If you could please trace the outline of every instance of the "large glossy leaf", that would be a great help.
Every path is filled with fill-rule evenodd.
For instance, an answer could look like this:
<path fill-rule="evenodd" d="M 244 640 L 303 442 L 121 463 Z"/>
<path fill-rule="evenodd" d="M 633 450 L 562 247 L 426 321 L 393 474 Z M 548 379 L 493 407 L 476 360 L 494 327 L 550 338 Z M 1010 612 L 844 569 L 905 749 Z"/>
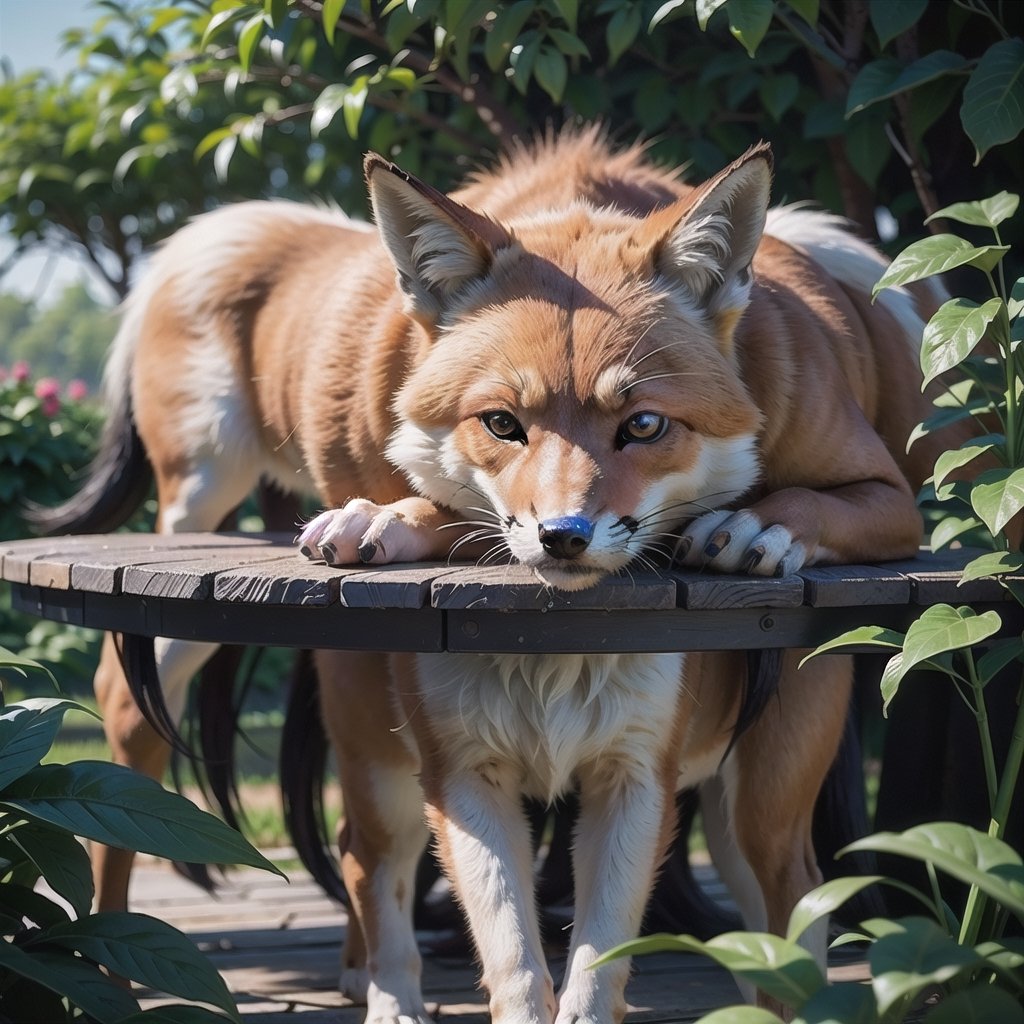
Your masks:
<path fill-rule="evenodd" d="M 924 375 L 923 388 L 941 374 L 958 365 L 971 353 L 984 336 L 989 326 L 1002 310 L 1002 299 L 992 298 L 980 306 L 968 299 L 954 298 L 944 303 L 926 325 L 921 346 L 920 360 Z"/>
<path fill-rule="evenodd" d="M 991 147 L 1014 140 L 1024 128 L 1024 41 L 1020 38 L 1000 40 L 991 46 L 983 55 L 965 87 L 960 121 L 976 148 L 975 166 L 985 154 Z"/>
<path fill-rule="evenodd" d="M 927 608 L 908 629 L 903 647 L 902 674 L 915 666 L 940 654 L 975 644 L 998 632 L 1002 624 L 998 613 L 992 610 L 979 614 L 966 605 L 956 608 L 946 605 L 936 605 Z"/>
<path fill-rule="evenodd" d="M 128 991 L 94 965 L 81 958 L 60 952 L 34 950 L 31 954 L 10 943 L 0 941 L 0 967 L 58 994 L 66 996 L 73 1004 L 92 1016 L 100 1024 L 113 1024 L 138 1011 L 138 1004 Z M 10 1019 L 17 1019 L 17 1008 L 4 1006 L 5 1011 L 15 1014 Z"/>
<path fill-rule="evenodd" d="M 535 5 L 529 1 L 501 6 L 484 39 L 484 57 L 491 71 L 497 71 L 507 64 L 509 54 L 516 41 L 519 34 L 534 11 Z"/>
<path fill-rule="evenodd" d="M 210 814 L 200 810 L 183 797 L 165 790 L 156 782 L 120 766 L 94 761 L 82 761 L 69 765 L 44 765 L 30 771 L 0 794 L 0 807 L 13 808 L 30 819 L 45 822 L 83 837 L 115 846 L 191 862 L 248 864 L 282 874 L 238 833 Z"/>
<path fill-rule="evenodd" d="M 902 63 L 894 58 L 882 57 L 868 63 L 860 70 L 852 83 L 847 97 L 846 116 L 847 118 L 884 98 L 894 95 L 897 91 L 895 84 L 903 69 Z"/>
<path fill-rule="evenodd" d="M 963 517 L 947 516 L 933 530 L 930 540 L 931 547 L 936 551 L 948 545 L 968 531 L 979 528 L 983 525 L 980 520 L 972 516 Z"/>
<path fill-rule="evenodd" d="M 985 200 L 955 203 L 940 209 L 926 218 L 925 224 L 937 219 L 950 219 L 976 226 L 994 228 L 1007 219 L 1013 216 L 1019 205 L 1020 197 L 1004 190 Z"/>
<path fill-rule="evenodd" d="M 825 987 L 814 994 L 793 1020 L 793 1024 L 856 1024 L 877 1024 L 878 1020 L 875 997 L 870 987 L 858 982 L 839 982 Z"/>
<path fill-rule="evenodd" d="M 74 835 L 30 822 L 9 834 L 10 840 L 22 849 L 39 871 L 41 875 L 56 893 L 68 901 L 79 916 L 88 915 L 91 906 L 94 890 L 90 861 L 87 851 Z"/>
<path fill-rule="evenodd" d="M 1016 552 L 1004 552 L 988 552 L 974 559 L 964 567 L 959 585 L 976 579 L 1003 575 L 1018 572 L 1024 567 L 1024 555 Z"/>
<path fill-rule="evenodd" d="M 884 876 L 876 875 L 853 877 L 843 877 L 832 879 L 816 887 L 800 899 L 791 913 L 787 929 L 786 940 L 795 942 L 805 930 L 822 917 L 829 915 L 866 887 L 884 880 Z"/>
<path fill-rule="evenodd" d="M 989 984 L 976 984 L 945 997 L 924 1017 L 924 1024 L 1024 1024 L 1024 1004 L 1008 992 Z"/>
<path fill-rule="evenodd" d="M 740 1005 L 718 1009 L 700 1018 L 701 1024 L 781 1024 L 781 1018 L 767 1009 L 754 1006 Z"/>
<path fill-rule="evenodd" d="M 60 728 L 64 713 L 70 708 L 92 714 L 87 708 L 73 701 L 59 698 L 30 698 L 0 708 L 0 790 L 32 768 L 36 767 L 49 750 Z"/>
<path fill-rule="evenodd" d="M 705 942 L 688 935 L 656 935 L 626 943 L 599 958 L 598 964 L 622 955 L 637 955 L 654 952 L 672 951 L 700 953 L 711 958 L 740 978 L 753 984 L 786 1006 L 799 1007 L 815 992 L 825 985 L 825 980 L 812 955 L 801 947 L 772 934 L 760 932 L 732 932 L 719 935 Z"/>
<path fill-rule="evenodd" d="M 1024 869 L 1020 855 L 1004 842 L 965 825 L 949 822 L 940 822 L 916 826 L 901 833 L 883 832 L 864 837 L 847 846 L 842 852 L 864 850 L 899 855 L 926 862 L 969 885 L 975 885 L 1024 921 Z"/>
<path fill-rule="evenodd" d="M 40 934 L 33 942 L 60 946 L 77 952 L 118 974 L 163 992 L 216 1006 L 236 1020 L 240 1019 L 232 996 L 218 973 L 190 939 L 172 926 L 147 915 L 123 912 L 107 912 L 53 927 Z"/>
<path fill-rule="evenodd" d="M 949 474 L 964 467 L 983 455 L 996 449 L 1000 460 L 1003 456 L 1002 446 L 1005 440 L 1003 435 L 990 434 L 983 437 L 973 438 L 963 443 L 960 448 L 942 453 L 936 461 L 933 476 L 933 485 L 936 489 L 940 488 Z"/>
<path fill-rule="evenodd" d="M 879 47 L 884 47 L 897 36 L 911 28 L 919 19 L 927 7 L 927 0 L 870 0 L 869 9 L 871 23 L 878 37 Z"/>
<path fill-rule="evenodd" d="M 852 629 L 826 642 L 818 647 L 801 661 L 801 665 L 812 657 L 832 651 L 853 647 L 879 647 L 887 649 L 900 649 L 906 636 L 897 631 L 877 626 L 864 626 Z"/>
<path fill-rule="evenodd" d="M 938 234 L 913 243 L 897 255 L 873 289 L 873 296 L 885 288 L 909 283 L 946 272 L 960 266 L 971 265 L 984 270 L 991 270 L 1008 250 L 1009 246 L 974 246 L 964 239 L 951 234 Z"/>
<path fill-rule="evenodd" d="M 730 21 L 730 32 L 743 46 L 750 57 L 754 58 L 757 50 L 766 35 L 772 19 L 774 6 L 773 0 L 729 0 L 726 10 Z"/>
<path fill-rule="evenodd" d="M 1024 507 L 1024 468 L 1012 469 L 1004 468 L 987 471 L 980 476 L 971 491 L 971 504 L 975 512 L 993 535 L 999 534 L 1010 520 Z"/>
<path fill-rule="evenodd" d="M 944 983 L 983 961 L 972 948 L 960 945 L 932 921 L 924 918 L 904 918 L 899 923 L 900 929 L 878 939 L 869 948 L 868 957 L 879 1014 L 883 1015 L 904 998 L 913 997 L 931 986 Z"/>
<path fill-rule="evenodd" d="M 43 894 L 7 879 L 0 886 L 0 910 L 17 920 L 26 919 L 37 927 L 46 927 L 70 920 L 64 908 Z"/>

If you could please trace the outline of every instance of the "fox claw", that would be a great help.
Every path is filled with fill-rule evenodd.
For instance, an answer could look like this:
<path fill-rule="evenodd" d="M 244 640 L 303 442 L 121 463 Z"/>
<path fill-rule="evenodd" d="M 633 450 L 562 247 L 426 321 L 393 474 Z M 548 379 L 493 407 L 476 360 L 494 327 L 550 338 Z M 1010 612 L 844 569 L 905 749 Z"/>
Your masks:
<path fill-rule="evenodd" d="M 708 513 L 693 521 L 685 530 L 676 548 L 676 560 L 681 564 L 698 568 L 708 568 L 722 572 L 738 572 L 762 576 L 779 576 L 791 574 L 801 568 L 808 559 L 805 545 L 794 538 L 787 528 L 779 524 L 766 527 L 754 511 L 748 509 L 735 512 L 717 511 Z"/>
<path fill-rule="evenodd" d="M 429 556 L 433 531 L 410 523 L 401 509 L 391 505 L 378 505 L 365 499 L 353 499 L 342 507 L 323 512 L 308 523 L 298 538 L 299 549 L 302 555 L 311 559 L 322 559 L 330 565 L 363 564 L 383 564 L 396 561 L 414 561 Z"/>

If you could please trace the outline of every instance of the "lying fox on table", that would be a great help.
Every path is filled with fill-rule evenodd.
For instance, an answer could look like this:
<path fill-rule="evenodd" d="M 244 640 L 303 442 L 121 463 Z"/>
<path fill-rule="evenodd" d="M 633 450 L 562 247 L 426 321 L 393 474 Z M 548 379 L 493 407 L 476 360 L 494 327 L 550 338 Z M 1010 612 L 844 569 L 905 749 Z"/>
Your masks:
<path fill-rule="evenodd" d="M 547 587 L 575 592 L 667 548 L 683 565 L 763 575 L 791 573 L 802 566 L 913 556 L 923 531 L 913 495 L 932 464 L 924 445 L 904 455 L 905 438 L 926 412 L 916 357 L 923 324 L 908 293 L 868 298 L 885 262 L 832 216 L 797 207 L 768 210 L 772 156 L 761 144 L 697 188 L 648 163 L 640 147 L 614 153 L 596 128 L 519 149 L 448 197 L 374 154 L 365 163 L 377 231 L 332 212 L 281 202 L 239 204 L 201 217 L 166 243 L 130 300 L 107 367 L 112 416 L 87 494 L 52 515 L 51 525 L 78 530 L 125 502 L 143 449 L 156 477 L 161 532 L 212 530 L 263 477 L 317 496 L 328 508 L 302 530 L 301 553 L 334 564 L 441 559 L 464 554 L 521 562 Z M 626 960 L 589 970 L 596 957 L 634 934 L 673 827 L 677 787 L 700 786 L 709 846 L 749 928 L 783 932 L 794 903 L 820 880 L 810 833 L 813 803 L 840 741 L 852 679 L 849 657 L 819 658 L 797 672 L 800 652 L 785 653 L 775 702 L 732 744 L 743 687 L 743 656 L 731 653 L 563 655 L 327 653 L 318 654 L 324 717 L 338 759 L 346 816 L 341 868 L 355 912 L 343 953 L 342 990 L 367 1002 L 369 1022 L 428 1022 L 410 913 L 416 862 L 431 832 L 477 947 L 494 1022 L 619 1022 L 625 1011 Z M 530 838 L 520 803 L 524 794 L 553 799 L 575 785 L 582 796 L 575 848 L 575 917 L 564 980 L 556 994 L 542 951 L 532 892 Z M 116 759 L 159 776 L 169 748 L 140 717 L 110 642 L 95 684 Z M 164 700 L 180 715 L 188 680 L 214 649 L 209 644 L 156 642 Z M 124 906 L 130 854 L 101 849 L 96 857 L 100 906 Z M 803 940 L 824 960 L 822 924 Z"/>

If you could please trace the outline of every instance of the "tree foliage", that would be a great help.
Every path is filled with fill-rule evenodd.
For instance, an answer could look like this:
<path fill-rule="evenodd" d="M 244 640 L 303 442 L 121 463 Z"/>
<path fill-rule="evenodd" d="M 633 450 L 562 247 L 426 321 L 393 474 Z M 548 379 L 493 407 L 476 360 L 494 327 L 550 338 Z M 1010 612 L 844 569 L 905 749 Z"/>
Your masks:
<path fill-rule="evenodd" d="M 989 0 L 651 0 L 281 0 L 183 0 L 173 5 L 145 0 L 98 0 L 99 21 L 66 40 L 80 53 L 82 69 L 61 83 L 33 73 L 0 86 L 0 215 L 23 244 L 73 244 L 87 253 L 121 295 L 139 251 L 212 203 L 248 196 L 319 194 L 355 212 L 365 208 L 360 156 L 372 148 L 443 188 L 450 186 L 483 158 L 541 130 L 600 118 L 623 141 L 646 138 L 655 157 L 705 177 L 762 137 L 776 146 L 777 197 L 815 200 L 854 219 L 866 234 L 874 234 L 876 208 L 887 208 L 904 235 L 940 207 L 1003 187 L 1024 175 L 1018 139 L 1024 120 L 1022 5 Z"/>

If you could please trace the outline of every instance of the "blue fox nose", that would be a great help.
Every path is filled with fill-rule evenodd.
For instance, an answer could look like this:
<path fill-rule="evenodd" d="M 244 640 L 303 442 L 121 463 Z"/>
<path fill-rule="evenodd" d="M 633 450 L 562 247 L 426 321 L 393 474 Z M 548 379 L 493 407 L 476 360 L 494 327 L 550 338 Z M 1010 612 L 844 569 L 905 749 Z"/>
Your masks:
<path fill-rule="evenodd" d="M 587 548 L 593 537 L 594 525 L 585 518 L 577 516 L 566 516 L 544 520 L 538 524 L 538 537 L 545 551 L 554 558 L 563 559 L 575 558 Z"/>

